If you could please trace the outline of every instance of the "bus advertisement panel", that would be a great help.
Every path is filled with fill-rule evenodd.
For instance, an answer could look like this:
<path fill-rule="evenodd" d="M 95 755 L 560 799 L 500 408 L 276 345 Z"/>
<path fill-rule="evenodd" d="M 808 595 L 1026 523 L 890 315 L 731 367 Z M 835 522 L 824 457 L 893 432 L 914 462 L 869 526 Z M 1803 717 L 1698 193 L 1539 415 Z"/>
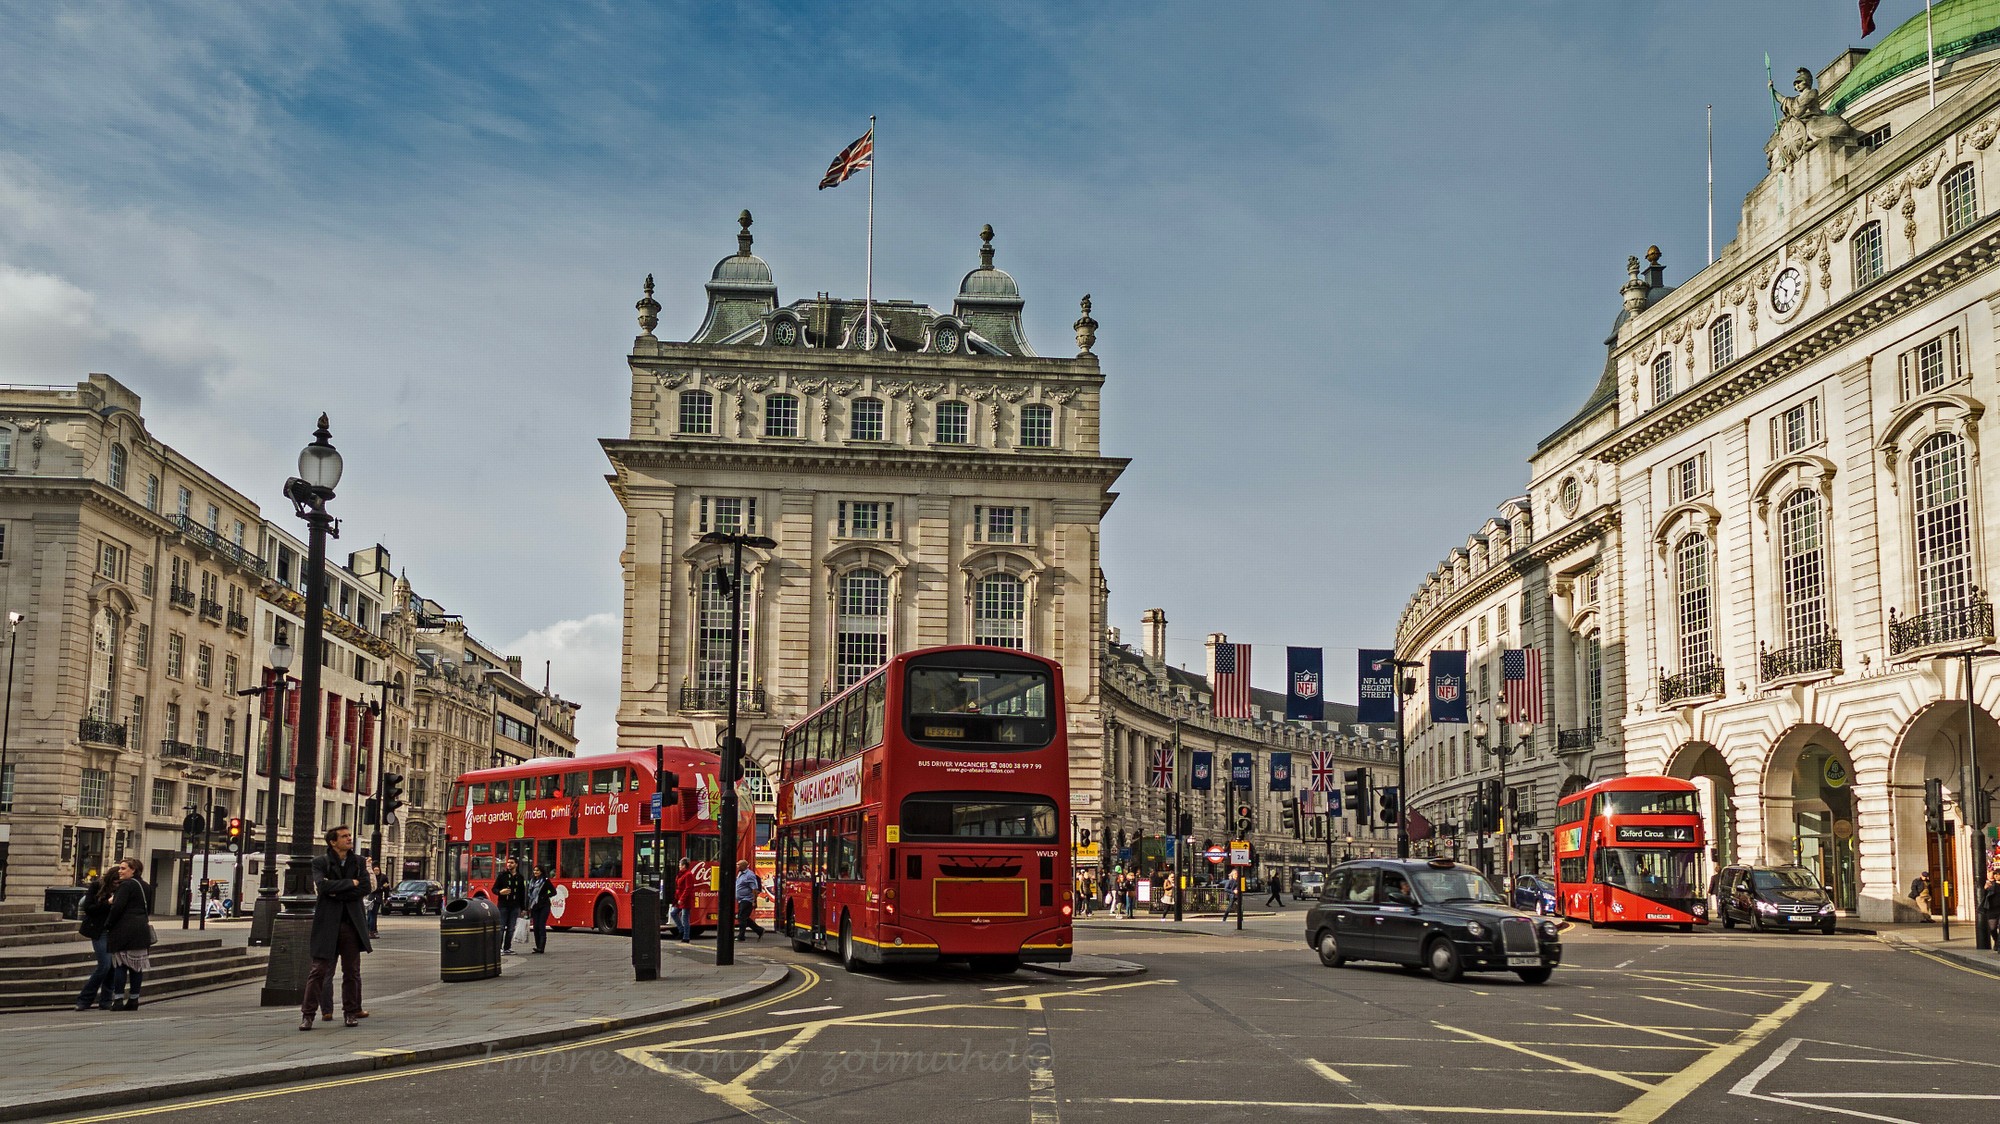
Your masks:
<path fill-rule="evenodd" d="M 833 950 L 851 971 L 882 963 L 967 959 L 983 970 L 1011 970 L 1022 962 L 1066 962 L 1071 956 L 1074 897 L 1067 837 L 1069 778 L 1061 667 L 1052 661 L 1011 649 L 964 646 L 914 651 L 897 656 L 793 727 L 785 735 L 777 808 L 779 925 L 799 949 Z"/>
<path fill-rule="evenodd" d="M 1657 776 L 1638 776 L 1599 781 L 1559 801 L 1555 833 L 1558 909 L 1564 916 L 1593 924 L 1678 925 L 1685 931 L 1708 921 L 1707 894 L 1699 872 L 1706 842 L 1696 786 L 1686 780 Z"/>
<path fill-rule="evenodd" d="M 655 881 L 653 801 L 656 753 L 641 751 L 568 759 L 544 759 L 465 773 L 454 786 L 447 821 L 446 866 L 452 892 L 490 899 L 493 880 L 507 857 L 516 859 L 525 878 L 537 865 L 551 872 L 554 887 L 550 924 L 559 928 L 593 928 L 607 933 L 630 929 L 632 888 Z M 731 892 L 733 881 L 717 868 L 720 761 L 713 752 L 683 747 L 665 747 L 664 766 L 673 779 L 663 801 L 658 836 L 666 870 L 675 872 L 682 857 L 693 861 L 698 887 L 691 925 L 699 932 L 716 926 L 718 902 Z M 739 830 L 739 854 L 750 855 L 754 849 L 754 821 L 744 800 Z"/>

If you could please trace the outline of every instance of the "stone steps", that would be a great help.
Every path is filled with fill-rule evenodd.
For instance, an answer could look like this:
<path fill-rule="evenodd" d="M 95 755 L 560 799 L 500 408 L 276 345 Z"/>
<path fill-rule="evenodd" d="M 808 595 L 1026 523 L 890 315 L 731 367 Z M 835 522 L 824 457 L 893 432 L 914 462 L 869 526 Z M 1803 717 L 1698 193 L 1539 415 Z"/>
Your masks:
<path fill-rule="evenodd" d="M 220 942 L 197 941 L 155 946 L 144 982 L 142 1001 L 152 1000 L 260 981 L 265 977 L 266 950 L 221 946 Z M 0 1011 L 73 1007 L 78 991 L 95 967 L 95 956 L 87 951 L 78 959 L 48 963 L 22 964 L 12 956 L 0 962 Z"/>

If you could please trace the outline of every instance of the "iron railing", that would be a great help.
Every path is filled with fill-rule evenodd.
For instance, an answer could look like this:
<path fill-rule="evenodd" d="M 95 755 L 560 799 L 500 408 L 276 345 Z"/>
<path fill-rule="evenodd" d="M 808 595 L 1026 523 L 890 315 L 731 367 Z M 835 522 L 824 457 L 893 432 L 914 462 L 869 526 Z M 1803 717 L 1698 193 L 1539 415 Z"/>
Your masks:
<path fill-rule="evenodd" d="M 1900 617 L 1891 609 L 1889 627 L 1891 655 L 1949 644 L 1990 642 L 1994 637 L 1994 609 L 1983 590 L 1974 588 L 1971 597 L 1965 601 L 1908 617 Z"/>
<path fill-rule="evenodd" d="M 231 610 L 227 615 L 226 627 L 232 631 L 247 633 L 250 628 L 250 619 L 246 614 Z"/>
<path fill-rule="evenodd" d="M 1558 733 L 1558 750 L 1587 749 L 1594 745 L 1599 737 L 1599 729 L 1592 727 L 1579 727 L 1581 728 L 1561 729 Z"/>
<path fill-rule="evenodd" d="M 224 537 L 217 531 L 202 524 L 187 514 L 179 514 L 176 518 L 178 528 L 183 537 L 192 540 L 213 553 L 232 562 L 238 566 L 260 576 L 266 574 L 267 564 L 263 558 Z"/>
<path fill-rule="evenodd" d="M 123 747 L 127 745 L 127 727 L 120 723 L 88 717 L 80 720 L 78 730 L 80 740 L 85 743 Z"/>
<path fill-rule="evenodd" d="M 222 621 L 224 614 L 224 607 L 220 602 L 204 599 L 199 602 L 198 616 L 205 620 L 212 620 L 218 623 Z"/>
<path fill-rule="evenodd" d="M 680 709 L 684 712 L 699 712 L 722 713 L 729 708 L 729 688 L 682 687 Z M 737 691 L 737 706 L 740 713 L 760 713 L 764 711 L 764 691 L 760 688 L 744 688 Z"/>
<path fill-rule="evenodd" d="M 185 587 L 174 586 L 169 589 L 169 601 L 172 606 L 192 611 L 196 604 L 196 596 L 193 590 Z"/>
<path fill-rule="evenodd" d="M 226 753 L 220 749 L 198 746 L 175 740 L 162 740 L 161 745 L 161 756 L 164 761 L 211 767 L 241 773 L 244 767 L 244 757 L 240 754 Z"/>
<path fill-rule="evenodd" d="M 1721 697 L 1725 684 L 1724 669 L 1718 664 L 1711 663 L 1671 676 L 1662 674 L 1659 679 L 1660 705 L 1671 705 L 1691 700 L 1701 700 Z"/>
<path fill-rule="evenodd" d="M 1819 639 L 1804 642 L 1773 651 L 1760 644 L 1760 680 L 1767 683 L 1818 674 L 1837 674 L 1843 669 L 1842 644 L 1832 633 Z"/>

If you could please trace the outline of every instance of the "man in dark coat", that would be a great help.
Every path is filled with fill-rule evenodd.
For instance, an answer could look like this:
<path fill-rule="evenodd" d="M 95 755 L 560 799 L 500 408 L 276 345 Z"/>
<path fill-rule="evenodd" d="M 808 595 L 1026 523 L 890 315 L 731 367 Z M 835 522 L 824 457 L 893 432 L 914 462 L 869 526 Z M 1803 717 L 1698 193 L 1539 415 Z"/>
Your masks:
<path fill-rule="evenodd" d="M 300 1030 L 309 1032 L 338 959 L 343 976 L 342 1001 L 345 1026 L 357 1026 L 362 1013 L 360 953 L 373 950 L 367 935 L 365 899 L 372 884 L 364 863 L 353 851 L 353 831 L 344 825 L 328 829 L 325 836 L 329 849 L 312 861 L 312 877 L 317 896 L 310 937 L 311 968 L 305 985 Z"/>

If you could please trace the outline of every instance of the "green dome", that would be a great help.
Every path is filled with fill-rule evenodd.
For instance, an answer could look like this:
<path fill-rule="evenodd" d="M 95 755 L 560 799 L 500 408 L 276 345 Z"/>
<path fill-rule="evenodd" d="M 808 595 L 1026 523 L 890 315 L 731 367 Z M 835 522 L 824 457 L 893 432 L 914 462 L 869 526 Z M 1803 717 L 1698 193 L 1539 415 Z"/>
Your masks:
<path fill-rule="evenodd" d="M 1844 77 L 1826 104 L 1830 112 L 1839 113 L 1875 87 L 1924 66 L 1927 54 L 1926 16 L 1920 7 L 1914 15 L 1889 33 Z M 1936 59 L 1944 60 L 2000 46 L 2000 0 L 1938 0 L 1931 14 Z"/>

